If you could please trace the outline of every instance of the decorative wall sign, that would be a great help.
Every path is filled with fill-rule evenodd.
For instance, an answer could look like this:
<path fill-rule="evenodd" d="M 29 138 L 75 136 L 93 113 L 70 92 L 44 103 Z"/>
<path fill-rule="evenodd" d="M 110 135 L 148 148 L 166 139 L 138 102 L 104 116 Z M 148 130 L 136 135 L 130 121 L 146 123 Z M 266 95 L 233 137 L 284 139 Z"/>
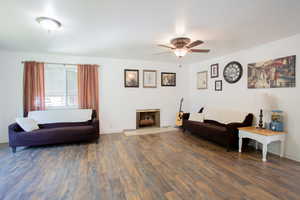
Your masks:
<path fill-rule="evenodd" d="M 215 64 L 211 65 L 211 72 L 210 75 L 211 73 L 211 78 L 217 78 L 219 75 L 219 65 L 218 64 Z"/>
<path fill-rule="evenodd" d="M 215 83 L 215 91 L 222 91 L 222 80 L 216 80 Z"/>
<path fill-rule="evenodd" d="M 155 70 L 143 70 L 143 87 L 146 88 L 156 88 L 157 86 L 157 71 Z"/>
<path fill-rule="evenodd" d="M 296 72 L 296 56 L 287 56 L 289 57 L 280 58 L 263 62 L 255 63 L 248 64 L 248 88 L 273 88 L 292 87 L 296 87 L 296 76 L 295 78 Z"/>
<path fill-rule="evenodd" d="M 161 86 L 176 86 L 176 73 L 162 72 L 161 73 Z"/>
<path fill-rule="evenodd" d="M 207 89 L 208 87 L 207 79 L 208 73 L 207 71 L 201 71 L 203 72 L 198 72 L 197 75 L 197 89 Z"/>
<path fill-rule="evenodd" d="M 229 83 L 234 83 L 238 82 L 241 78 L 243 73 L 243 69 L 241 64 L 239 62 L 233 61 L 229 63 L 225 66 L 223 73 L 224 79 Z"/>
<path fill-rule="evenodd" d="M 124 72 L 124 86 L 127 87 L 139 87 L 139 70 L 129 69 L 125 69 Z"/>

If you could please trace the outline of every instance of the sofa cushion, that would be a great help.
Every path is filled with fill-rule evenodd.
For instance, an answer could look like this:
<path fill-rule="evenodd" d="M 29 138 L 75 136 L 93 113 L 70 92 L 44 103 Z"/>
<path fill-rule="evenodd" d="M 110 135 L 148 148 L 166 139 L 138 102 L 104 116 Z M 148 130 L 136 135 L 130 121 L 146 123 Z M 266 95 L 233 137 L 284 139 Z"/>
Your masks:
<path fill-rule="evenodd" d="M 201 113 L 191 113 L 189 117 L 189 120 L 194 121 L 203 122 L 204 119 L 204 115 Z"/>
<path fill-rule="evenodd" d="M 209 108 L 205 108 L 204 113 L 204 119 L 207 120 L 212 120 L 217 121 L 221 123 L 226 124 L 234 122 L 243 122 L 248 113 L 243 112 L 229 109 L 225 109 L 215 108 L 207 107 Z"/>
<path fill-rule="evenodd" d="M 28 117 L 33 119 L 37 121 L 39 125 L 40 124 L 58 123 L 69 122 L 84 122 L 90 120 L 91 120 L 92 113 L 92 109 L 68 109 L 62 110 L 64 109 L 60 110 L 53 110 L 37 111 L 33 111 L 29 112 Z"/>
<path fill-rule="evenodd" d="M 16 121 L 19 126 L 25 131 L 28 132 L 39 129 L 38 123 L 33 119 L 29 118 L 17 118 Z"/>

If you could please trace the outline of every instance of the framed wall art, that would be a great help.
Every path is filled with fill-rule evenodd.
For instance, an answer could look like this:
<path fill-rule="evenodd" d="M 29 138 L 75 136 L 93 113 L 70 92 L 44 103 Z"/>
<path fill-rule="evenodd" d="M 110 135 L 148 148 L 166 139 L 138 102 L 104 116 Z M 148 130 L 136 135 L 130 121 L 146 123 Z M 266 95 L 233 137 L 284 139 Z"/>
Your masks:
<path fill-rule="evenodd" d="M 222 91 L 222 80 L 216 80 L 215 83 L 215 91 Z"/>
<path fill-rule="evenodd" d="M 211 64 L 210 71 L 211 72 L 210 75 L 211 73 L 211 78 L 217 78 L 219 75 L 219 65 L 217 64 L 213 64 L 212 66 Z"/>
<path fill-rule="evenodd" d="M 197 75 L 197 89 L 207 89 L 208 87 L 207 79 L 208 75 L 208 72 L 206 71 L 201 71 L 203 72 L 198 72 Z"/>
<path fill-rule="evenodd" d="M 146 88 L 156 88 L 157 86 L 157 71 L 155 70 L 143 70 L 143 87 Z"/>
<path fill-rule="evenodd" d="M 276 59 L 262 62 L 248 64 L 248 88 L 274 88 L 295 87 L 296 85 L 296 55 Z"/>
<path fill-rule="evenodd" d="M 127 87 L 139 87 L 139 70 L 131 69 L 125 69 L 124 72 L 124 86 Z"/>
<path fill-rule="evenodd" d="M 174 86 L 172 87 L 176 86 L 176 73 L 165 72 L 161 72 L 161 86 Z"/>

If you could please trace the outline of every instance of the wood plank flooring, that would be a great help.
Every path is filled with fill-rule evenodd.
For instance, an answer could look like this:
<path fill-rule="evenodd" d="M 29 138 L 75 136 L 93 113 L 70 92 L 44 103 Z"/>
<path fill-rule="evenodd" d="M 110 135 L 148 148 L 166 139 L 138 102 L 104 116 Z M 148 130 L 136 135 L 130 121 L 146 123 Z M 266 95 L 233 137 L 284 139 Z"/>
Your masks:
<path fill-rule="evenodd" d="M 27 148 L 18 150 L 16 154 L 12 154 L 7 146 L 0 146 L 0 199 L 14 200 L 25 199 L 35 199 L 39 200 L 50 199 L 83 199 L 88 200 L 92 199 L 111 200 L 125 199 L 130 200 L 146 200 L 151 199 L 158 200 L 162 199 L 173 200 L 181 199 L 192 200 L 206 199 L 210 200 L 227 199 L 300 199 L 300 163 L 272 155 L 268 157 L 269 161 L 265 163 L 261 162 L 261 154 L 253 149 L 241 154 L 237 152 L 226 152 L 225 148 L 210 143 L 187 133 L 174 132 L 128 137 L 123 134 L 102 135 L 98 144 L 92 143 Z"/>

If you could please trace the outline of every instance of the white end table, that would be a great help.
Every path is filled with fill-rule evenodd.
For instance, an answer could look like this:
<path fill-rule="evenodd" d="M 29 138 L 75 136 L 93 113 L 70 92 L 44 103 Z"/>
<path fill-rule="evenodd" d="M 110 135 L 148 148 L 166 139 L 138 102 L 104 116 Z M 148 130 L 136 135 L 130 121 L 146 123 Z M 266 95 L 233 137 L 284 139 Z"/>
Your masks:
<path fill-rule="evenodd" d="M 239 130 L 239 152 L 243 151 L 242 150 L 242 139 L 245 138 L 249 138 L 255 140 L 256 142 L 256 148 L 258 148 L 258 144 L 257 142 L 260 142 L 262 145 L 262 161 L 267 161 L 266 156 L 267 158 L 267 150 L 268 144 L 273 143 L 271 142 L 280 141 L 281 143 L 281 147 L 280 145 L 281 151 L 280 156 L 283 157 L 284 155 L 284 144 L 285 140 L 286 132 L 277 132 L 265 129 L 261 129 L 254 127 L 241 127 L 243 128 L 238 128 Z"/>

